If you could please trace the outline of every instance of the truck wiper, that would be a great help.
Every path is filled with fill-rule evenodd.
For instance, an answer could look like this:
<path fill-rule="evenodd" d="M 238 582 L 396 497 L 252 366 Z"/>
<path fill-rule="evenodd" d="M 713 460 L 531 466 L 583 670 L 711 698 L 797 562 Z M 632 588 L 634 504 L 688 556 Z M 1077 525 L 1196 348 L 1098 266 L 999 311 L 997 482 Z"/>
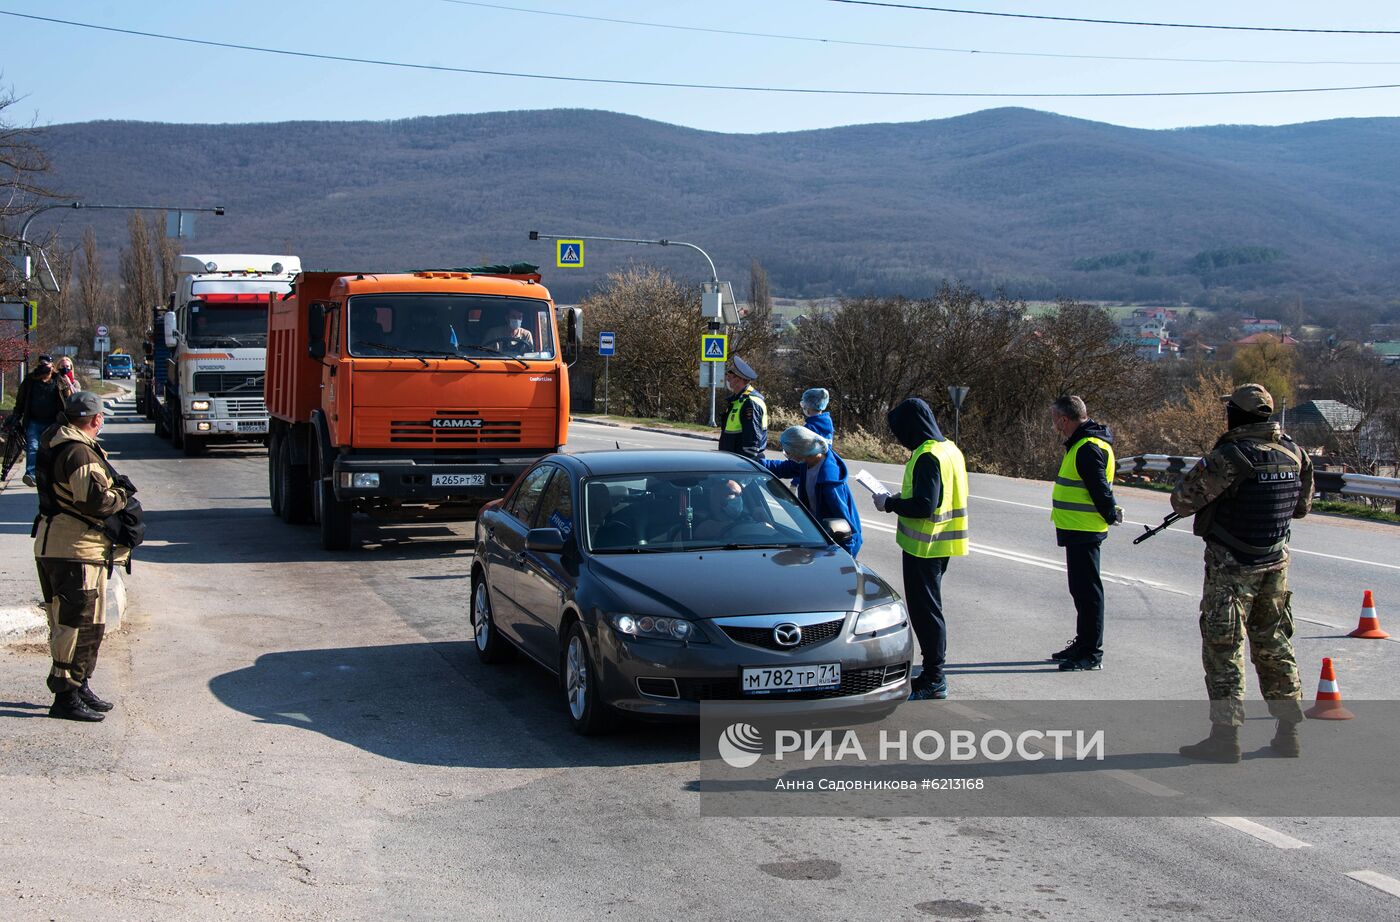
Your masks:
<path fill-rule="evenodd" d="M 529 364 L 515 356 L 511 356 L 499 350 L 480 344 L 469 344 L 462 348 L 478 349 L 487 353 L 516 361 L 524 368 L 529 368 Z"/>
<path fill-rule="evenodd" d="M 355 347 L 367 347 L 385 350 L 391 353 L 416 358 L 422 363 L 423 367 L 429 367 L 430 363 L 423 357 L 423 354 L 417 351 L 382 343 L 361 340 L 355 342 Z"/>

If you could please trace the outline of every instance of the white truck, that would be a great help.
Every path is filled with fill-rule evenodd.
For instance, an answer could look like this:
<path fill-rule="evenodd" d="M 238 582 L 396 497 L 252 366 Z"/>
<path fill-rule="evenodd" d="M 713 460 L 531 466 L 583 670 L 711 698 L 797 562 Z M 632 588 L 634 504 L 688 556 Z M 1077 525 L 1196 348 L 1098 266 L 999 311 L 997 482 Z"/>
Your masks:
<path fill-rule="evenodd" d="M 170 438 L 173 445 L 191 456 L 202 454 L 210 444 L 239 441 L 265 441 L 268 431 L 268 414 L 264 398 L 269 299 L 269 292 L 286 293 L 302 267 L 297 257 L 284 255 L 218 254 L 180 256 L 178 283 L 156 334 L 169 349 L 164 384 L 154 391 L 155 405 L 152 409 L 157 435 Z"/>

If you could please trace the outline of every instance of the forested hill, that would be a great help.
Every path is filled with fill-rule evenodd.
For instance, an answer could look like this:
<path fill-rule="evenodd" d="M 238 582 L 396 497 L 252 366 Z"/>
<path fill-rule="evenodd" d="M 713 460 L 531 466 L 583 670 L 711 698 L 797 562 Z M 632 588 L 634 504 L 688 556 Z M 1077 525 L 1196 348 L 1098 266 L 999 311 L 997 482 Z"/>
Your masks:
<path fill-rule="evenodd" d="M 1400 276 L 1400 118 L 1339 120 L 1282 127 L 1227 126 L 1160 131 L 1130 129 L 1009 107 L 943 120 L 755 135 L 704 132 L 597 110 L 520 111 L 375 122 L 293 122 L 241 125 L 186 125 L 108 121 L 55 126 L 44 131 L 62 193 L 93 202 L 219 203 L 229 208 L 227 218 L 202 217 L 193 251 L 294 251 L 307 266 L 401 268 L 529 259 L 546 265 L 547 281 L 561 298 L 575 298 L 607 270 L 639 258 L 661 261 L 694 278 L 705 274 L 697 255 L 617 244 L 588 246 L 586 271 L 553 270 L 549 246 L 526 241 L 526 231 L 672 238 L 705 246 L 741 292 L 751 257 L 769 269 L 775 293 L 797 296 L 922 292 L 948 277 L 1022 296 L 1220 301 L 1300 296 L 1310 302 L 1385 299 Z M 104 244 L 114 250 L 123 242 L 120 218 L 97 223 Z M 68 214 L 63 229 L 76 239 L 84 219 Z"/>

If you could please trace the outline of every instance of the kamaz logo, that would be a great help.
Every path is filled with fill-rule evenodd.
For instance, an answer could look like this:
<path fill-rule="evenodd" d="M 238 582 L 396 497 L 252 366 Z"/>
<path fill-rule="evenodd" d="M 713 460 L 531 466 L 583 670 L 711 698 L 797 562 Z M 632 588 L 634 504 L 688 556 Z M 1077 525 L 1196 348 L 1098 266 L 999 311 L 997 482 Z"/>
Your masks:
<path fill-rule="evenodd" d="M 483 424 L 483 420 L 479 418 L 436 418 L 432 420 L 432 428 L 437 429 L 477 429 L 481 428 Z"/>

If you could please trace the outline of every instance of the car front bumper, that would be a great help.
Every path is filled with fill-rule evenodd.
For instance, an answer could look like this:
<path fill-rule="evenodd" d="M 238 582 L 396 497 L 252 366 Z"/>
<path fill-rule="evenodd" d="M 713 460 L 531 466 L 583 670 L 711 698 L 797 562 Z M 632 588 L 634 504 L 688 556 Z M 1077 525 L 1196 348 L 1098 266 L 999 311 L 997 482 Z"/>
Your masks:
<path fill-rule="evenodd" d="M 685 644 L 625 638 L 606 623 L 597 626 L 603 680 L 601 691 L 605 701 L 622 712 L 639 717 L 698 717 L 703 703 L 739 707 L 755 716 L 789 713 L 798 701 L 803 712 L 826 712 L 893 705 L 908 698 L 913 650 L 912 634 L 908 625 L 873 639 L 848 640 L 851 615 L 847 615 L 848 623 L 839 636 L 796 652 L 779 652 L 715 637 L 708 643 Z M 841 687 L 765 695 L 743 695 L 740 685 L 741 668 L 750 667 L 803 665 L 840 662 L 842 673 Z"/>

